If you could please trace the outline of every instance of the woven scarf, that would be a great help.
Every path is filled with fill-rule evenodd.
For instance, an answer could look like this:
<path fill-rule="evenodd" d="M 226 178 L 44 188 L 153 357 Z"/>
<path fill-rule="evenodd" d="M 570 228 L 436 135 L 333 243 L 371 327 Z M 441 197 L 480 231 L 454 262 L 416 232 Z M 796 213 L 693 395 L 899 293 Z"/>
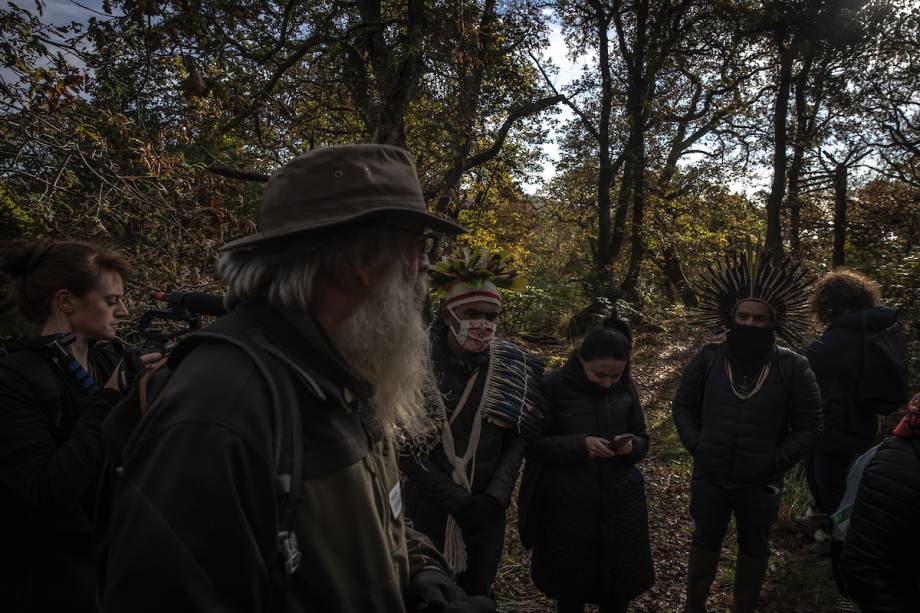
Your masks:
<path fill-rule="evenodd" d="M 466 404 L 480 372 L 477 370 L 468 381 L 462 395 L 442 430 L 442 444 L 445 455 L 453 470 L 451 476 L 455 483 L 470 493 L 475 471 L 475 457 L 481 435 L 482 417 L 481 405 L 476 410 L 467 448 L 462 456 L 457 456 L 451 426 Z M 466 549 L 460 526 L 452 515 L 448 515 L 445 534 L 444 557 L 455 574 L 467 569 Z"/>

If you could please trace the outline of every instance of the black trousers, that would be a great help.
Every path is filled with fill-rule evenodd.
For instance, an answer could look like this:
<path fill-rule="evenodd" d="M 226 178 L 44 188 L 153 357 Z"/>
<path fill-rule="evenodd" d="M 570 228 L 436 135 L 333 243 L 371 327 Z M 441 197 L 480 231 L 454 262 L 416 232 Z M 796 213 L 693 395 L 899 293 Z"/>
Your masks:
<path fill-rule="evenodd" d="M 480 595 L 492 598 L 492 586 L 502 554 L 505 532 L 505 521 L 503 517 L 500 521 L 495 522 L 474 535 L 464 534 L 467 557 L 467 569 L 457 575 L 456 582 L 469 596 Z"/>
<path fill-rule="evenodd" d="M 832 454 L 816 450 L 805 459 L 804 467 L 810 490 L 819 511 L 828 516 L 837 510 L 846 490 L 846 480 L 850 466 L 855 457 L 846 455 Z M 821 529 L 828 531 L 832 529 L 831 521 L 828 517 Z"/>
<path fill-rule="evenodd" d="M 726 488 L 702 478 L 693 478 L 691 485 L 690 513 L 694 521 L 693 544 L 709 551 L 719 551 L 733 513 L 735 517 L 739 551 L 753 557 L 766 557 L 770 555 L 769 540 L 769 530 L 777 518 L 781 493 L 774 493 L 767 486 L 733 489 Z"/>

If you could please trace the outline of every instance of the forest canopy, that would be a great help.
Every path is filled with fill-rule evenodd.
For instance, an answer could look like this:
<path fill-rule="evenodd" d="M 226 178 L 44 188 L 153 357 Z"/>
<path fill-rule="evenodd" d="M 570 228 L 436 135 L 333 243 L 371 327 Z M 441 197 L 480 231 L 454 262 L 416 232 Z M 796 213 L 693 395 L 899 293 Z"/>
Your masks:
<path fill-rule="evenodd" d="M 429 207 L 472 228 L 461 243 L 507 252 L 529 280 L 526 288 L 508 299 L 507 325 L 519 331 L 560 336 L 573 316 L 602 299 L 646 321 L 697 304 L 691 281 L 698 270 L 727 250 L 762 240 L 773 253 L 800 260 L 815 274 L 843 264 L 865 271 L 882 283 L 884 296 L 910 325 L 920 313 L 920 157 L 920 6 L 910 0 L 557 0 L 344 1 L 110 0 L 86 4 L 37 1 L 0 8 L 0 238 L 41 237 L 88 239 L 120 247 L 133 255 L 146 287 L 219 291 L 213 265 L 219 245 L 254 230 L 262 185 L 274 170 L 303 151 L 336 143 L 377 142 L 403 146 L 414 156 Z M 552 178 L 540 181 L 542 165 L 553 166 Z"/>

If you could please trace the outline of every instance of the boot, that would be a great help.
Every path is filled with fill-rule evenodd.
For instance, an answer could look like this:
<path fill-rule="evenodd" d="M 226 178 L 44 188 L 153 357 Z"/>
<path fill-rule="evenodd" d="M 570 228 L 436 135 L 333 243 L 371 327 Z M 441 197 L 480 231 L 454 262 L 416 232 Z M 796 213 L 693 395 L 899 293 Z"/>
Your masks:
<path fill-rule="evenodd" d="M 759 596 L 762 584 L 767 568 L 769 556 L 761 557 L 752 557 L 738 552 L 735 576 L 733 613 L 754 613 Z"/>
<path fill-rule="evenodd" d="M 692 544 L 689 558 L 685 613 L 706 613 L 705 605 L 711 585 L 715 577 L 720 555 L 720 551 L 710 551 Z"/>

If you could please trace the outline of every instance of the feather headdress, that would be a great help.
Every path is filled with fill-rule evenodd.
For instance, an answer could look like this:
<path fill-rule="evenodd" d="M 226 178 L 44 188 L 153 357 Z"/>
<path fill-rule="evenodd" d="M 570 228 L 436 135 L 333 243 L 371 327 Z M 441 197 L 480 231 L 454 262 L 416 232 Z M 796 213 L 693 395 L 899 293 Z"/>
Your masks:
<path fill-rule="evenodd" d="M 815 279 L 794 262 L 777 263 L 764 251 L 750 247 L 741 252 L 733 252 L 715 266 L 709 265 L 693 286 L 700 297 L 700 303 L 694 319 L 715 335 L 725 330 L 733 319 L 735 308 L 741 301 L 754 300 L 768 304 L 772 315 L 776 333 L 792 346 L 800 346 L 810 330 L 808 303 L 809 289 Z"/>
<path fill-rule="evenodd" d="M 512 267 L 512 259 L 504 254 L 493 253 L 481 248 L 464 247 L 457 256 L 445 256 L 430 269 L 431 288 L 437 296 L 445 296 L 449 288 L 459 281 L 467 288 L 473 290 L 481 289 L 486 282 L 490 282 L 498 288 L 516 290 L 522 289 L 527 282 Z"/>

